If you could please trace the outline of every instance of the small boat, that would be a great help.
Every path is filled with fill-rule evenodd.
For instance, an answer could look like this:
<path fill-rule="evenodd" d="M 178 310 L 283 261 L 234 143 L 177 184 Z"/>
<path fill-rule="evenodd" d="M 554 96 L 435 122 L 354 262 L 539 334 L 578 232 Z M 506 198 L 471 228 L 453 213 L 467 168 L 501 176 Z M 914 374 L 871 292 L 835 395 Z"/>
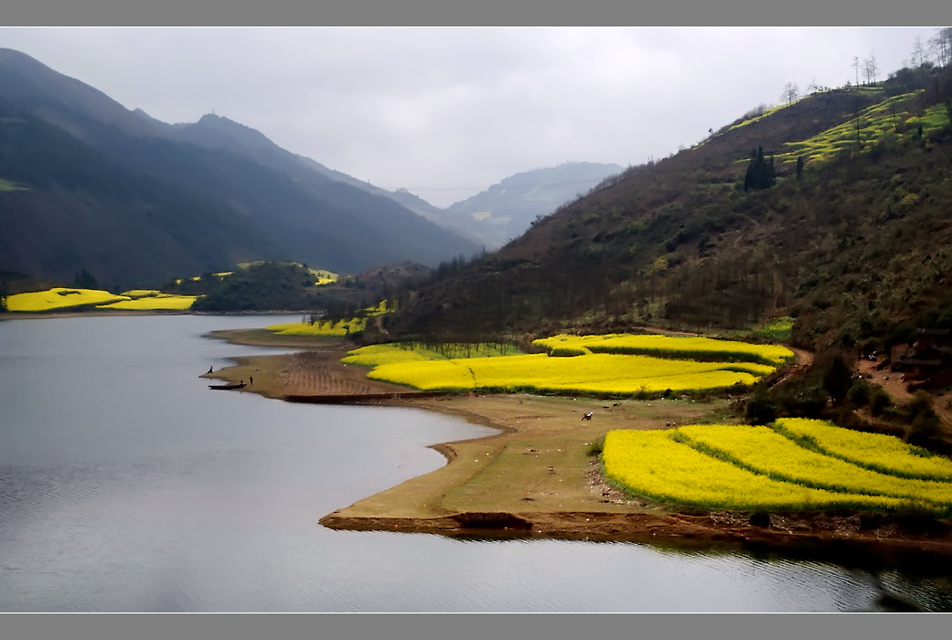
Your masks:
<path fill-rule="evenodd" d="M 240 382 L 242 383 L 237 383 L 217 385 L 209 385 L 209 389 L 219 390 L 223 390 L 240 389 L 246 386 L 244 382 Z"/>

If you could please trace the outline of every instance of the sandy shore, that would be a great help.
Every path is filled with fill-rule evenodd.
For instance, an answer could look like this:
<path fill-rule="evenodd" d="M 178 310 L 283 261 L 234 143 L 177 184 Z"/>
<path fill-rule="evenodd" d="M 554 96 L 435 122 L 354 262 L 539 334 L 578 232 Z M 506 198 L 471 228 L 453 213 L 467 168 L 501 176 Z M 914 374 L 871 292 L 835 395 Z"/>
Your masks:
<path fill-rule="evenodd" d="M 211 334 L 231 342 L 305 349 L 295 354 L 236 358 L 236 365 L 204 376 L 248 385 L 243 390 L 294 402 L 375 404 L 426 408 L 499 429 L 496 435 L 474 440 L 444 443 L 435 447 L 449 460 L 444 467 L 325 515 L 319 522 L 328 528 L 356 530 L 391 530 L 485 537 L 530 537 L 647 542 L 657 545 L 702 548 L 733 548 L 867 563 L 922 563 L 928 567 L 952 568 L 952 523 L 912 517 L 902 518 L 848 512 L 808 514 L 709 513 L 631 499 L 604 483 L 592 448 L 611 428 L 656 429 L 712 420 L 735 421 L 727 398 L 701 403 L 689 399 L 626 401 L 524 395 L 429 394 L 366 379 L 364 367 L 342 365 L 339 361 L 349 347 L 343 341 L 311 338 L 286 339 L 262 330 L 236 330 Z M 592 411 L 592 420 L 580 419 Z"/>

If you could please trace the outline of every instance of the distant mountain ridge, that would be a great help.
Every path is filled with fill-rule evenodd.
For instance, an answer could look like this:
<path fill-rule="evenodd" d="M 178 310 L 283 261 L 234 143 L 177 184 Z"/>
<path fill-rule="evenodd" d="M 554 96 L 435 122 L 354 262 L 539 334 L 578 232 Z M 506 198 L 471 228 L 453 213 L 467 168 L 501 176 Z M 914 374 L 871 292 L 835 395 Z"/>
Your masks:
<path fill-rule="evenodd" d="M 542 168 L 509 176 L 476 195 L 447 207 L 444 212 L 445 216 L 480 239 L 490 249 L 497 249 L 509 241 L 520 236 L 539 218 L 552 213 L 559 207 L 583 195 L 607 177 L 620 173 L 624 168 L 619 165 L 587 162 L 571 162 L 548 168 Z"/>
<path fill-rule="evenodd" d="M 41 277 L 68 280 L 83 268 L 103 282 L 128 286 L 153 283 L 174 275 L 228 269 L 233 263 L 265 259 L 294 260 L 345 273 L 356 273 L 378 265 L 413 260 L 430 265 L 481 250 L 481 246 L 398 203 L 387 191 L 364 188 L 315 162 L 281 149 L 260 132 L 220 116 L 206 115 L 196 123 L 168 125 L 140 110 L 130 111 L 95 88 L 60 74 L 21 52 L 0 48 L 0 230 L 0 269 L 25 272 Z"/>

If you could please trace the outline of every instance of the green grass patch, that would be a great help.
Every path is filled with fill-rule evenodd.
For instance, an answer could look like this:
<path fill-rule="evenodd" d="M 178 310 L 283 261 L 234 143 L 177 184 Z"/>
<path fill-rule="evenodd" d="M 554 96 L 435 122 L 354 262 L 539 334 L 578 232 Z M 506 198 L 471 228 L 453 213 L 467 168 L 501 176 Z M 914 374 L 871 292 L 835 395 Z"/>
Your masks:
<path fill-rule="evenodd" d="M 918 128 L 922 127 L 924 137 L 946 126 L 949 122 L 947 111 L 943 104 L 929 108 L 920 117 L 911 113 L 914 100 L 921 91 L 917 91 L 888 98 L 860 111 L 857 117 L 853 117 L 806 140 L 785 143 L 787 150 L 774 156 L 777 163 L 796 164 L 798 158 L 804 156 L 807 166 L 812 162 L 825 162 L 841 152 L 857 149 L 857 143 L 863 151 L 867 152 L 881 142 L 890 139 L 900 140 L 919 135 Z"/>
<path fill-rule="evenodd" d="M 754 123 L 770 116 L 780 110 L 790 105 L 786 104 L 783 104 L 765 110 L 761 114 L 746 120 L 730 127 L 727 131 L 731 131 Z"/>
<path fill-rule="evenodd" d="M 793 317 L 782 317 L 769 320 L 760 327 L 755 329 L 752 333 L 756 336 L 769 339 L 778 342 L 785 342 L 790 339 L 795 321 Z"/>

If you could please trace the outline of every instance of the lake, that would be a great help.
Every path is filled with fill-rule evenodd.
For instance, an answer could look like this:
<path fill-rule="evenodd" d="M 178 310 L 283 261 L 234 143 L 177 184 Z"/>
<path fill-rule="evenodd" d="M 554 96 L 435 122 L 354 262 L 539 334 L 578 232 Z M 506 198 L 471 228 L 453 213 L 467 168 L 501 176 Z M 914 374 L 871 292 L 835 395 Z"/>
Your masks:
<path fill-rule="evenodd" d="M 211 330 L 256 327 L 300 320 L 299 316 L 170 316 L 154 315 L 0 320 L 0 612 L 300 612 L 808 612 L 877 611 L 903 607 L 952 612 L 952 583 L 947 575 L 906 567 L 860 567 L 833 562 L 720 552 L 676 551 L 638 544 L 573 541 L 456 539 L 430 534 L 331 531 L 317 524 L 320 517 L 374 493 L 442 466 L 446 460 L 426 445 L 490 434 L 491 429 L 418 409 L 292 404 L 235 391 L 210 391 L 202 373 L 228 365 L 230 356 L 277 352 L 272 349 L 237 346 L 202 336 Z"/>

